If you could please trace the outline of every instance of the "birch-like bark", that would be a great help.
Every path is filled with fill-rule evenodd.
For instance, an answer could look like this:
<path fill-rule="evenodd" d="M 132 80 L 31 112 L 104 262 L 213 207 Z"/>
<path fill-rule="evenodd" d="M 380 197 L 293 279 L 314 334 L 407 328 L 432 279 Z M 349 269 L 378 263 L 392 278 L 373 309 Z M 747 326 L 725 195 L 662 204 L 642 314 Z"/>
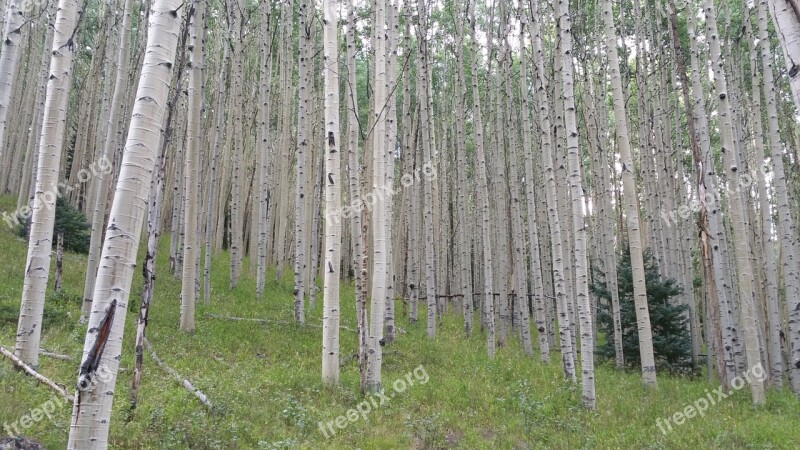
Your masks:
<path fill-rule="evenodd" d="M 118 137 L 122 112 L 122 103 L 126 92 L 130 58 L 129 52 L 132 0 L 125 0 L 118 52 L 116 77 L 102 154 L 101 161 L 110 161 L 120 144 Z M 82 310 L 82 320 L 87 320 L 91 308 L 92 298 L 101 248 L 104 220 L 107 207 L 107 200 L 111 176 L 100 172 L 95 179 L 95 196 L 93 202 L 93 208 L 90 243 L 87 267 L 85 277 Z"/>
<path fill-rule="evenodd" d="M 3 27 L 3 40 L 0 52 L 0 160 L 2 160 L 4 147 L 8 113 L 11 108 L 10 104 L 15 85 L 15 80 L 20 53 L 20 43 L 22 36 L 22 29 L 25 24 L 23 13 L 18 4 L 18 0 L 8 0 L 5 11 Z M 27 3 L 23 1 L 23 5 Z"/>
<path fill-rule="evenodd" d="M 473 1 L 468 3 L 468 14 L 471 28 L 472 54 L 467 57 L 471 66 L 472 94 L 472 113 L 474 124 L 474 135 L 477 187 L 479 201 L 481 230 L 483 274 L 482 305 L 483 320 L 485 324 L 487 339 L 487 350 L 489 358 L 493 360 L 496 349 L 494 307 L 494 291 L 493 272 L 491 215 L 486 158 L 484 146 L 484 133 L 479 86 L 479 60 L 482 54 L 480 44 L 477 38 L 477 27 Z"/>
<path fill-rule="evenodd" d="M 572 199 L 573 237 L 574 241 L 575 291 L 578 313 L 581 355 L 582 389 L 583 406 L 590 410 L 596 409 L 596 401 L 594 377 L 594 344 L 592 326 L 592 308 L 589 290 L 586 225 L 584 220 L 583 183 L 581 164 L 582 157 L 579 147 L 578 125 L 574 94 L 572 32 L 572 20 L 569 9 L 569 0 L 560 0 L 559 5 L 561 47 L 563 54 L 562 78 L 566 136 L 568 159 L 569 182 Z"/>
<path fill-rule="evenodd" d="M 545 363 L 549 363 L 549 337 L 547 331 L 546 304 L 542 273 L 539 234 L 536 218 L 537 214 L 534 176 L 533 149 L 531 130 L 530 114 L 527 51 L 525 44 L 520 46 L 520 73 L 519 77 L 520 95 L 522 103 L 521 112 L 521 117 L 523 144 L 522 148 L 525 168 L 525 188 L 527 212 L 527 227 L 529 247 L 530 269 L 532 273 L 532 290 L 534 323 L 537 330 L 540 355 L 541 360 Z M 521 24 L 519 42 L 526 43 L 528 16 L 521 5 L 518 16 Z M 523 299 L 528 304 L 527 299 Z"/>
<path fill-rule="evenodd" d="M 57 188 L 66 122 L 66 115 L 72 78 L 72 72 L 75 48 L 72 41 L 80 15 L 80 7 L 77 0 L 60 0 L 54 27 L 54 36 L 45 107 L 45 113 L 40 143 L 35 195 L 33 203 L 33 213 L 30 229 L 24 283 L 16 338 L 15 355 L 32 367 L 38 367 L 38 353 L 41 335 L 45 296 L 47 288 L 51 257 Z"/>
<path fill-rule="evenodd" d="M 230 216 L 230 288 L 234 289 L 238 284 L 244 252 L 242 218 L 244 208 L 242 196 L 242 185 L 245 172 L 242 166 L 243 143 L 242 128 L 243 124 L 242 109 L 241 105 L 232 104 L 232 126 L 233 130 L 232 143 L 232 170 Z M 233 42 L 232 99 L 242 99 L 243 91 L 244 62 L 242 37 L 243 27 L 243 0 L 234 0 L 230 6 L 233 12 L 232 26 L 230 35 Z"/>
<path fill-rule="evenodd" d="M 770 12 L 772 16 L 779 41 L 781 42 L 786 63 L 787 70 L 787 74 L 795 105 L 798 110 L 800 110 L 800 3 L 796 0 L 768 0 Z"/>
<path fill-rule="evenodd" d="M 780 243 L 780 258 L 786 293 L 787 324 L 788 370 L 791 390 L 800 397 L 800 259 L 797 252 L 797 225 L 791 212 L 787 189 L 786 177 L 783 160 L 783 154 L 778 117 L 776 88 L 773 70 L 773 62 L 768 31 L 767 0 L 762 0 L 757 3 L 760 54 L 762 61 L 763 90 L 766 102 L 768 131 L 768 140 L 773 168 L 773 182 L 775 189 L 778 218 L 778 235 Z"/>
<path fill-rule="evenodd" d="M 315 4 L 306 0 L 300 0 L 299 39 L 299 92 L 296 167 L 294 247 L 295 251 L 294 270 L 294 308 L 295 320 L 300 323 L 304 323 L 305 317 L 305 275 L 308 264 L 306 233 L 307 180 L 308 158 L 310 139 L 309 133 L 311 125 L 309 104 L 312 87 L 312 64 L 311 60 L 312 51 L 311 30 Z"/>
<path fill-rule="evenodd" d="M 546 57 L 542 41 L 539 4 L 538 0 L 530 0 L 531 35 L 533 42 L 533 51 L 535 63 L 535 80 L 534 87 L 538 96 L 541 149 L 544 161 L 543 166 L 548 215 L 550 222 L 552 268 L 556 301 L 562 368 L 565 379 L 576 381 L 573 340 L 568 313 L 567 299 L 565 293 L 564 266 L 561 225 L 558 215 L 557 195 L 554 169 L 553 165 L 554 153 L 551 136 L 550 109 L 547 90 L 546 74 L 544 65 Z"/>
<path fill-rule="evenodd" d="M 204 303 L 209 305 L 211 293 L 210 275 L 211 271 L 212 253 L 214 252 L 213 239 L 215 235 L 215 212 L 219 202 L 217 191 L 219 182 L 218 171 L 219 156 L 222 145 L 222 130 L 225 125 L 225 118 L 224 109 L 226 97 L 226 82 L 230 49 L 230 45 L 222 39 L 223 53 L 217 78 L 217 93 L 214 110 L 215 117 L 214 134 L 212 146 L 213 153 L 209 163 L 210 178 L 207 199 L 207 206 L 205 214 L 205 234 L 203 280 L 203 289 Z M 225 35 L 230 36 L 230 29 Z M 225 0 L 221 3 L 224 7 Z"/>
<path fill-rule="evenodd" d="M 349 100 L 347 105 L 348 117 L 348 162 L 350 205 L 361 203 L 361 186 L 359 156 L 359 132 L 355 42 L 356 36 L 356 18 L 353 0 L 347 0 L 347 13 L 348 23 L 346 35 L 348 77 L 347 90 Z M 351 235 L 354 262 L 356 309 L 358 328 L 358 354 L 360 378 L 360 388 L 363 393 L 366 389 L 367 339 L 368 335 L 366 313 L 366 272 L 365 255 L 366 247 L 363 243 L 361 208 L 353 208 L 351 215 Z M 325 220 L 333 220 L 327 215 Z"/>
<path fill-rule="evenodd" d="M 149 20 L 147 47 L 132 114 L 119 180 L 113 201 L 97 279 L 92 310 L 85 342 L 81 367 L 85 367 L 90 354 L 98 365 L 99 373 L 80 371 L 78 379 L 84 382 L 91 378 L 87 389 L 76 391 L 67 449 L 87 450 L 107 448 L 112 406 L 132 278 L 135 272 L 138 247 L 147 204 L 147 199 L 165 112 L 176 51 L 182 14 L 186 8 L 177 0 L 158 0 L 154 3 Z M 105 323 L 110 329 L 102 352 L 93 351 L 100 336 L 98 327 L 107 314 L 107 308 L 117 306 L 111 323 Z"/>
<path fill-rule="evenodd" d="M 466 87 L 464 72 L 464 44 L 465 38 L 463 25 L 465 12 L 463 0 L 459 0 L 455 11 L 456 19 L 456 32 L 458 37 L 456 47 L 456 94 L 454 99 L 455 103 L 456 153 L 458 182 L 457 189 L 457 215 L 458 219 L 457 230 L 460 286 L 462 297 L 462 307 L 465 335 L 470 336 L 472 332 L 473 313 L 472 309 L 473 299 L 471 259 L 469 227 L 468 198 L 469 188 L 467 178 L 467 167 L 465 117 Z"/>
<path fill-rule="evenodd" d="M 325 110 L 325 174 L 324 178 L 326 211 L 324 257 L 323 339 L 322 346 L 322 377 L 323 383 L 330 386 L 337 385 L 339 380 L 339 295 L 341 252 L 341 218 L 333 215 L 339 213 L 341 206 L 341 189 L 338 182 L 341 178 L 340 164 L 341 158 L 339 150 L 340 135 L 339 130 L 339 82 L 338 21 L 337 12 L 338 0 L 324 0 L 323 5 L 324 42 Z"/>
<path fill-rule="evenodd" d="M 263 295 L 266 279 L 269 224 L 268 215 L 270 202 L 270 185 L 269 180 L 271 133 L 270 135 L 271 112 L 271 94 L 272 54 L 272 5 L 268 2 L 262 2 L 259 7 L 261 16 L 260 33 L 260 38 L 262 62 L 260 85 L 260 114 L 261 118 L 260 131 L 260 146 L 257 150 L 259 161 L 259 189 L 257 264 L 256 279 L 256 292 L 258 296 Z"/>
<path fill-rule="evenodd" d="M 185 182 L 185 210 L 183 259 L 180 316 L 180 331 L 191 333 L 195 327 L 194 319 L 196 298 L 195 293 L 195 285 L 197 274 L 195 264 L 199 242 L 197 231 L 198 189 L 197 181 L 199 178 L 201 150 L 203 143 L 202 117 L 203 107 L 203 92 L 204 36 L 205 0 L 195 0 L 190 25 L 190 40 L 188 50 L 189 54 L 187 148 L 185 156 L 184 178 Z"/>
<path fill-rule="evenodd" d="M 431 126 L 434 122 L 431 116 L 429 92 L 430 88 L 428 43 L 426 35 L 428 28 L 428 17 L 426 3 L 422 0 L 418 0 L 419 23 L 417 24 L 418 46 L 418 81 L 417 90 L 420 109 L 420 121 L 422 156 L 422 167 L 432 164 L 431 145 L 432 140 L 431 131 Z M 433 338 L 436 333 L 437 294 L 436 273 L 436 261 L 434 237 L 434 209 L 433 180 L 426 176 L 422 182 L 423 200 L 423 220 L 425 275 L 425 281 L 427 308 L 426 313 L 427 320 L 426 333 L 429 338 Z M 376 104 L 381 106 L 382 102 L 377 102 L 376 96 Z"/>
<path fill-rule="evenodd" d="M 641 235 L 639 225 L 639 209 L 635 176 L 633 172 L 634 168 L 629 139 L 625 101 L 622 88 L 620 73 L 620 63 L 617 50 L 617 39 L 611 1 L 603 0 L 603 12 L 605 28 L 605 36 L 610 67 L 610 75 L 613 95 L 614 111 L 618 145 L 620 150 L 625 207 L 627 218 L 629 247 L 630 247 L 633 284 L 643 381 L 645 388 L 657 388 L 655 361 L 653 349 L 652 329 L 650 323 L 646 289 Z"/>
<path fill-rule="evenodd" d="M 374 46 L 375 52 L 375 67 L 374 98 L 375 104 L 372 146 L 374 165 L 372 185 L 375 202 L 372 213 L 373 261 L 368 355 L 367 390 L 371 392 L 381 391 L 381 381 L 382 350 L 387 283 L 387 242 L 385 222 L 387 214 L 384 201 L 377 194 L 383 187 L 386 176 L 386 153 L 384 147 L 385 143 L 386 117 L 383 108 L 388 96 L 385 88 L 386 66 L 386 0 L 375 0 Z"/>
<path fill-rule="evenodd" d="M 754 242 L 759 244 L 761 258 L 753 261 L 754 268 L 761 269 L 764 276 L 760 299 L 765 303 L 766 315 L 762 323 L 766 330 L 764 337 L 769 367 L 769 385 L 778 388 L 782 388 L 783 367 L 780 337 L 782 326 L 779 304 L 779 295 L 777 277 L 777 257 L 773 235 L 773 222 L 766 182 L 764 131 L 761 112 L 760 78 L 758 64 L 758 52 L 751 28 L 751 22 L 748 14 L 744 20 L 745 35 L 748 42 L 752 84 L 755 95 L 752 96 L 751 126 L 754 131 L 754 144 L 753 165 L 748 172 L 755 174 L 756 195 L 760 217 L 753 217 L 750 228 Z M 748 208 L 755 215 L 753 208 Z"/>
<path fill-rule="evenodd" d="M 740 327 L 743 337 L 747 370 L 751 370 L 760 363 L 760 351 L 757 333 L 756 310 L 756 300 L 749 244 L 746 234 L 743 207 L 740 190 L 736 188 L 728 190 L 730 212 L 735 241 L 734 248 L 740 297 Z M 715 9 L 712 0 L 704 0 L 706 26 L 706 37 L 709 44 L 716 91 L 718 99 L 717 109 L 721 134 L 721 149 L 730 183 L 739 181 L 739 157 L 734 139 L 731 114 L 728 97 L 727 85 L 716 22 L 717 20 Z M 749 382 L 753 404 L 761 404 L 765 403 L 763 380 L 756 377 Z"/>

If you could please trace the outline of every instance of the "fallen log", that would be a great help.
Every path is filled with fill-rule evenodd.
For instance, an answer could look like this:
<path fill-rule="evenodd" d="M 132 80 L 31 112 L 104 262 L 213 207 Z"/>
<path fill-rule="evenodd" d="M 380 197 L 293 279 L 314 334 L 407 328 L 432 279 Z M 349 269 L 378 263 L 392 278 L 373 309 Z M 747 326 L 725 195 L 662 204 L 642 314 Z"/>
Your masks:
<path fill-rule="evenodd" d="M 64 355 L 46 351 L 40 349 L 39 352 L 40 355 L 55 359 L 69 361 L 73 360 L 73 357 L 72 357 L 68 355 Z"/>
<path fill-rule="evenodd" d="M 212 408 L 212 405 L 205 394 L 194 386 L 191 382 L 184 378 L 160 359 L 156 354 L 152 346 L 145 337 L 143 343 L 144 342 L 145 346 L 150 353 L 151 358 L 155 361 L 158 366 L 168 373 L 186 389 L 198 398 L 198 400 L 210 409 Z"/>
<path fill-rule="evenodd" d="M 12 361 L 17 366 L 24 370 L 28 374 L 40 382 L 48 386 L 64 398 L 73 403 L 73 396 L 63 387 L 57 384 L 39 373 L 17 357 L 11 352 L 4 347 L 0 345 L 0 353 Z"/>

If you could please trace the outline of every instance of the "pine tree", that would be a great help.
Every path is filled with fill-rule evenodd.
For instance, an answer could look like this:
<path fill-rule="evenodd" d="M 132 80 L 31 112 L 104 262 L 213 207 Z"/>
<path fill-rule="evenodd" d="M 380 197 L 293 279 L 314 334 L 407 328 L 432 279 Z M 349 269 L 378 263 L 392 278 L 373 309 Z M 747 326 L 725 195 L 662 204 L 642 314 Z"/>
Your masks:
<path fill-rule="evenodd" d="M 677 299 L 684 291 L 674 278 L 662 278 L 651 249 L 646 249 L 643 253 L 647 299 L 653 333 L 653 348 L 657 368 L 675 373 L 692 373 L 694 369 L 691 358 L 691 345 L 688 320 L 685 316 L 688 306 L 680 303 Z M 618 288 L 620 303 L 623 350 L 624 355 L 634 355 L 626 359 L 625 366 L 629 368 L 640 367 L 639 352 L 639 336 L 637 330 L 630 252 L 625 248 L 618 265 Z M 605 273 L 593 267 L 594 274 L 591 292 L 605 301 L 598 313 L 598 325 L 606 337 L 606 342 L 598 347 L 597 354 L 604 359 L 614 359 L 616 354 L 611 306 L 611 295 Z"/>

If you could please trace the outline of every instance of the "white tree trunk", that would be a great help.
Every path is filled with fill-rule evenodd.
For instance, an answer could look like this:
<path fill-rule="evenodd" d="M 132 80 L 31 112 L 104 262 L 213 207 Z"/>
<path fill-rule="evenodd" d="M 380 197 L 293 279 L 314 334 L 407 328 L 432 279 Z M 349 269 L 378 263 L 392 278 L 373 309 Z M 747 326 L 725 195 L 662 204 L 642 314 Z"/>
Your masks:
<path fill-rule="evenodd" d="M 778 37 L 784 51 L 790 86 L 794 99 L 795 105 L 800 111 L 800 4 L 795 0 L 768 0 L 771 14 L 774 21 Z"/>
<path fill-rule="evenodd" d="M 788 324 L 786 331 L 789 357 L 788 362 L 789 379 L 792 391 L 800 397 L 800 262 L 797 251 L 797 226 L 790 209 L 783 159 L 783 145 L 780 139 L 776 93 L 766 11 L 766 0 L 761 0 L 758 4 L 759 43 L 761 51 L 763 80 L 768 122 L 768 142 L 772 157 L 775 191 L 778 216 L 778 233 L 783 276 L 785 281 Z"/>
<path fill-rule="evenodd" d="M 577 304 L 580 337 L 583 405 L 586 409 L 594 410 L 596 406 L 594 375 L 594 350 L 592 310 L 589 288 L 586 224 L 584 218 L 583 181 L 581 164 L 582 156 L 579 149 L 578 128 L 574 94 L 572 43 L 572 21 L 569 9 L 569 0 L 560 1 L 560 34 L 563 57 L 562 82 L 564 97 L 565 125 L 568 159 L 569 182 L 572 199 L 575 281 L 575 292 Z"/>
<path fill-rule="evenodd" d="M 15 355 L 34 368 L 38 366 L 38 352 L 41 335 L 42 319 L 50 266 L 57 188 L 66 122 L 66 113 L 72 79 L 74 47 L 71 43 L 80 15 L 80 7 L 77 0 L 60 0 L 55 25 L 52 55 L 45 107 L 45 113 L 40 144 L 37 176 L 28 246 L 28 251 L 15 350 Z"/>
<path fill-rule="evenodd" d="M 551 137 L 550 109 L 547 92 L 546 74 L 544 65 L 546 56 L 542 42 L 538 0 L 531 0 L 530 5 L 531 11 L 530 16 L 532 29 L 533 51 L 535 62 L 535 80 L 534 87 L 538 95 L 539 111 L 541 150 L 544 162 L 543 169 L 545 179 L 547 207 L 550 225 L 552 265 L 557 311 L 562 367 L 565 378 L 575 381 L 574 349 L 567 304 L 568 300 L 565 293 L 564 265 L 561 226 L 558 214 L 557 195 L 553 159 L 554 152 Z"/>
<path fill-rule="evenodd" d="M 19 7 L 17 0 L 8 0 L 4 18 L 2 48 L 0 54 L 0 160 L 2 160 L 5 143 L 5 135 L 8 113 L 11 106 L 12 95 L 15 90 L 15 79 L 20 53 L 20 43 L 22 36 L 22 28 L 25 24 L 23 12 Z M 23 0 L 23 5 L 29 4 Z"/>
<path fill-rule="evenodd" d="M 203 65 L 205 4 L 203 0 L 197 0 L 194 5 L 194 9 L 190 24 L 189 62 L 188 93 L 188 137 L 184 174 L 186 199 L 185 204 L 184 240 L 182 274 L 180 328 L 183 332 L 193 332 L 195 327 L 194 315 L 196 298 L 195 286 L 197 275 L 195 263 L 199 249 L 199 242 L 197 230 L 198 202 L 198 183 L 203 140 L 202 114 L 203 108 Z"/>
<path fill-rule="evenodd" d="M 374 44 L 376 65 L 374 88 L 375 114 L 372 135 L 374 166 L 372 182 L 373 194 L 375 196 L 372 214 L 373 258 L 370 322 L 368 352 L 367 390 L 375 392 L 381 390 L 381 376 L 382 352 L 387 283 L 387 240 L 385 222 L 387 215 L 385 202 L 377 196 L 378 191 L 382 191 L 386 177 L 386 159 L 385 142 L 386 116 L 383 109 L 387 96 L 385 88 L 386 66 L 385 14 L 386 8 L 386 0 L 375 0 Z"/>
<path fill-rule="evenodd" d="M 185 5 L 176 0 L 156 0 L 150 13 L 147 46 L 133 110 L 118 184 L 115 193 L 101 259 L 104 263 L 99 268 L 92 310 L 89 320 L 81 366 L 87 368 L 91 355 L 101 373 L 92 373 L 82 369 L 78 376 L 79 381 L 87 381 L 87 377 L 92 379 L 87 390 L 76 391 L 67 449 L 107 449 L 113 398 L 122 347 L 122 341 L 131 283 L 135 272 L 139 241 L 147 205 L 147 199 L 164 117 L 173 69 L 180 25 Z M 112 323 L 106 323 L 110 328 L 103 352 L 93 351 L 100 336 L 98 329 L 108 307 L 117 304 Z"/>
<path fill-rule="evenodd" d="M 617 49 L 617 41 L 611 1 L 603 0 L 603 7 L 606 44 L 610 67 L 610 75 L 613 93 L 615 122 L 622 169 L 625 209 L 627 220 L 635 304 L 639 339 L 641 364 L 644 386 L 650 388 L 657 388 L 655 361 L 654 358 L 652 336 L 647 299 L 641 235 L 639 224 L 639 208 L 634 168 L 629 139 L 626 110 L 620 75 L 620 65 Z"/>
<path fill-rule="evenodd" d="M 339 183 L 341 177 L 340 164 L 339 99 L 339 82 L 338 21 L 337 12 L 338 0 L 325 0 L 323 4 L 324 42 L 325 110 L 325 175 L 324 179 L 325 189 L 325 214 L 324 277 L 322 364 L 322 383 L 331 386 L 339 383 L 339 295 L 342 230 L 339 214 L 341 206 L 341 189 Z"/>
<path fill-rule="evenodd" d="M 122 28 L 120 32 L 116 77 L 108 121 L 107 131 L 102 152 L 101 160 L 110 161 L 120 144 L 119 133 L 124 96 L 127 91 L 127 85 L 130 57 L 129 52 L 132 0 L 126 0 L 124 5 Z M 111 175 L 100 172 L 95 178 L 95 196 L 93 202 L 93 208 L 90 243 L 87 267 L 85 276 L 83 302 L 81 314 L 84 321 L 88 318 L 92 302 L 92 298 L 101 248 L 104 222 Z"/>
<path fill-rule="evenodd" d="M 754 280 L 750 258 L 750 247 L 746 228 L 740 189 L 736 188 L 728 190 L 729 196 L 729 206 L 735 242 L 734 249 L 740 298 L 740 324 L 744 341 L 745 359 L 748 372 L 760 363 L 760 351 L 757 333 L 756 302 Z M 734 139 L 731 113 L 727 85 L 716 22 L 716 14 L 712 0 L 705 0 L 704 4 L 706 24 L 706 37 L 709 44 L 716 91 L 718 98 L 717 108 L 721 138 L 721 148 L 730 183 L 738 183 L 740 179 L 738 164 L 739 157 Z M 761 404 L 765 402 L 763 380 L 754 377 L 749 383 L 753 404 Z"/>

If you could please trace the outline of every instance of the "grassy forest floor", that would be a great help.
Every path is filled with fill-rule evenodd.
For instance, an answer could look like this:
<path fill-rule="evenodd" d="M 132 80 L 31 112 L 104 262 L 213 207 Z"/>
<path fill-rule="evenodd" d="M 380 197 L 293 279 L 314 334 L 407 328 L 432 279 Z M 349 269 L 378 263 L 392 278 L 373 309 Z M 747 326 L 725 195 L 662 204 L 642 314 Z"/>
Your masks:
<path fill-rule="evenodd" d="M 292 321 L 292 285 L 290 270 L 278 282 L 271 272 L 264 298 L 256 299 L 254 277 L 244 276 L 236 290 L 228 290 L 227 254 L 214 257 L 211 305 L 198 304 L 196 334 L 189 336 L 178 331 L 180 282 L 168 274 L 168 241 L 163 239 L 157 263 L 158 280 L 147 334 L 159 357 L 206 394 L 214 406 L 210 411 L 146 356 L 138 408 L 131 413 L 128 398 L 132 374 L 134 326 L 142 282 L 137 270 L 128 314 L 121 373 L 118 377 L 110 437 L 111 448 L 140 449 L 417 448 L 590 448 L 760 448 L 800 448 L 800 402 L 787 392 L 768 392 L 766 407 L 751 407 L 748 389 L 741 389 L 697 416 L 662 432 L 657 424 L 717 389 L 715 383 L 660 375 L 657 392 L 645 392 L 638 373 L 620 373 L 605 363 L 596 367 L 597 412 L 581 409 L 579 386 L 563 382 L 556 352 L 548 366 L 526 356 L 516 342 L 499 350 L 493 362 L 486 357 L 484 337 L 479 333 L 465 340 L 457 312 L 445 317 L 435 340 L 426 339 L 424 324 L 409 325 L 398 301 L 398 326 L 406 332 L 385 348 L 383 378 L 390 401 L 351 422 L 327 439 L 317 423 L 334 421 L 366 399 L 359 392 L 355 332 L 341 331 L 341 387 L 331 392 L 321 387 L 321 329 L 310 326 L 225 321 L 206 317 L 211 314 Z M 73 391 L 86 328 L 77 324 L 86 262 L 86 256 L 66 253 L 64 291 L 57 296 L 49 286 L 41 348 L 74 357 L 74 361 L 40 358 L 40 372 Z M 27 245 L 0 222 L 0 344 L 13 348 Z M 0 364 L 0 426 L 13 423 L 55 397 L 54 392 L 19 372 L 5 358 Z M 65 448 L 72 408 L 64 402 L 54 413 L 31 424 L 23 434 L 50 449 Z M 354 291 L 351 283 L 342 286 L 342 324 L 355 329 Z M 322 293 L 307 317 L 308 324 L 321 323 Z M 12 211 L 15 199 L 0 196 L 0 211 Z M 393 391 L 394 380 L 414 381 L 402 392 Z"/>

